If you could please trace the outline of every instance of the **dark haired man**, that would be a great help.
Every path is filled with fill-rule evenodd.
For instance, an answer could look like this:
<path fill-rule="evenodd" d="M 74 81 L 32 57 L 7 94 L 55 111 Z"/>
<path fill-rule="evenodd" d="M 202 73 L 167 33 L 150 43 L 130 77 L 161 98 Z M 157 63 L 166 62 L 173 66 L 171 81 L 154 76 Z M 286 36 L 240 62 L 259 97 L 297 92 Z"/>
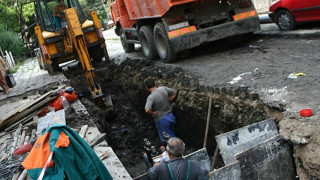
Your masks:
<path fill-rule="evenodd" d="M 58 0 L 58 4 L 54 9 L 53 14 L 54 18 L 55 16 L 54 23 L 56 27 L 56 28 L 60 28 L 61 26 L 60 24 L 61 20 L 65 18 L 64 11 L 64 10 L 68 8 L 64 3 L 64 0 Z"/>
<path fill-rule="evenodd" d="M 205 179 L 204 174 L 197 162 L 183 159 L 182 156 L 185 149 L 185 145 L 183 141 L 176 137 L 174 137 L 169 139 L 167 146 L 167 151 L 170 158 L 170 160 L 159 164 L 159 163 L 154 164 L 154 167 L 150 168 L 148 171 L 148 175 L 151 180 L 185 180 L 183 179 L 190 180 L 203 180 Z"/>
<path fill-rule="evenodd" d="M 154 119 L 156 123 L 156 125 L 161 142 L 163 142 L 163 139 L 162 132 L 166 132 L 168 134 L 172 137 L 175 137 L 174 130 L 174 125 L 176 121 L 175 117 L 172 113 L 170 102 L 174 101 L 176 99 L 179 92 L 172 89 L 164 86 L 158 87 L 156 87 L 155 82 L 152 78 L 147 78 L 144 82 L 146 88 L 151 94 L 148 96 L 147 101 L 145 107 L 145 112 L 153 116 Z"/>

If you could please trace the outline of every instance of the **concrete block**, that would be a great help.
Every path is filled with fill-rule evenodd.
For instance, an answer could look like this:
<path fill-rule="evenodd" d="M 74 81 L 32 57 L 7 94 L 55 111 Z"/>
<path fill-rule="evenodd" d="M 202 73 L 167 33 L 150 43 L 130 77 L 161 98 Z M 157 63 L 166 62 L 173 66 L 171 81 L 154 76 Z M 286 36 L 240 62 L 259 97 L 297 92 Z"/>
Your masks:
<path fill-rule="evenodd" d="M 45 116 L 38 119 L 37 130 L 37 134 L 41 134 L 44 130 L 53 125 L 58 124 L 66 125 L 65 112 L 65 111 L 66 110 L 62 109 L 56 112 L 50 112 Z"/>
<path fill-rule="evenodd" d="M 199 150 L 185 156 L 183 157 L 187 160 L 193 160 L 197 162 L 201 168 L 207 178 L 208 178 L 208 173 L 212 171 L 212 169 L 210 161 L 206 148 L 203 148 Z"/>
<path fill-rule="evenodd" d="M 107 155 L 108 156 L 104 159 L 102 161 L 105 166 L 108 170 L 114 180 L 132 180 L 131 176 L 129 174 L 123 165 L 114 152 L 111 147 L 102 147 L 96 146 L 95 145 L 94 150 L 98 157 L 100 157 L 104 154 L 106 153 Z"/>
<path fill-rule="evenodd" d="M 294 180 L 295 176 L 292 159 L 288 143 L 281 135 L 277 136 L 269 139 L 250 149 L 240 153 L 236 155 L 236 159 L 239 161 L 241 172 L 241 179 L 246 180 L 264 180 L 268 179 Z"/>
<path fill-rule="evenodd" d="M 251 125 L 222 134 L 215 137 L 223 159 L 225 165 L 232 163 L 236 161 L 235 156 L 235 155 L 252 147 L 268 139 L 277 135 L 278 135 L 278 133 L 274 121 L 270 119 L 269 119 Z"/>
<path fill-rule="evenodd" d="M 241 180 L 240 175 L 241 175 L 240 166 L 238 161 L 235 162 L 230 164 L 229 164 L 223 167 L 209 173 L 209 180 Z"/>

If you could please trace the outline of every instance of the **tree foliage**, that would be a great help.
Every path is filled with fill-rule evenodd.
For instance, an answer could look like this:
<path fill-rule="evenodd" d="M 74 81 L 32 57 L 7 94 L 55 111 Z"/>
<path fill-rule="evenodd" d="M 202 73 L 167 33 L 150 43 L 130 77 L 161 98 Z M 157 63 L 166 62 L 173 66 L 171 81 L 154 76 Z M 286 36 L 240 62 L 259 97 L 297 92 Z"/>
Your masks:
<path fill-rule="evenodd" d="M 17 14 L 15 9 L 12 5 L 12 7 L 5 6 L 4 4 L 0 4 L 0 23 L 7 26 L 6 27 L 7 29 L 12 31 L 19 32 L 20 30 L 20 28 Z"/>
<path fill-rule="evenodd" d="M 22 43 L 21 38 L 19 38 L 15 32 L 8 30 L 8 29 L 5 24 L 0 23 L 0 46 L 3 50 L 7 50 L 12 52 L 13 56 L 22 56 L 25 52 L 25 50 L 23 42 Z"/>

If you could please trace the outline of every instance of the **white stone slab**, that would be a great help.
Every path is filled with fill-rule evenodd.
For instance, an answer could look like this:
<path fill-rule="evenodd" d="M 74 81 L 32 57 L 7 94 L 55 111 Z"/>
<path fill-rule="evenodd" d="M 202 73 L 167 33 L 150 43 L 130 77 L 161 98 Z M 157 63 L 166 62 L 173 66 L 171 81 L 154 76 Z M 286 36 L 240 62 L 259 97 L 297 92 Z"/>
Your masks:
<path fill-rule="evenodd" d="M 105 153 L 107 153 L 107 158 L 103 159 L 102 161 L 105 166 L 108 170 L 114 180 L 131 180 L 132 178 L 127 171 L 112 149 L 111 147 L 104 147 L 96 146 L 95 145 L 94 150 L 98 156 L 99 157 Z"/>

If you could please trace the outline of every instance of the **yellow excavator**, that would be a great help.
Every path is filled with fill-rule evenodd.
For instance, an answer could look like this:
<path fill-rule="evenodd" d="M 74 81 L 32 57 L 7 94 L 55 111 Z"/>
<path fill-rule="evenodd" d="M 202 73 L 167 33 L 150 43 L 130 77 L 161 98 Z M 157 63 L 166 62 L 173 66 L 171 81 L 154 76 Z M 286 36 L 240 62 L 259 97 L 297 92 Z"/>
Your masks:
<path fill-rule="evenodd" d="M 100 85 L 96 81 L 94 72 L 90 61 L 96 62 L 99 61 L 110 61 L 109 56 L 107 51 L 105 41 L 101 29 L 101 25 L 95 10 L 91 12 L 91 20 L 86 19 L 78 0 L 63 0 L 64 7 L 62 16 L 57 17 L 53 16 L 54 9 L 59 3 L 55 0 L 35 0 L 36 15 L 38 24 L 35 27 L 35 31 L 40 48 L 40 52 L 38 55 L 38 61 L 40 58 L 40 66 L 48 70 L 49 74 L 53 74 L 60 69 L 59 64 L 67 62 L 76 59 L 80 60 L 92 97 L 98 106 L 112 106 L 112 103 L 110 95 L 104 98 Z"/>

